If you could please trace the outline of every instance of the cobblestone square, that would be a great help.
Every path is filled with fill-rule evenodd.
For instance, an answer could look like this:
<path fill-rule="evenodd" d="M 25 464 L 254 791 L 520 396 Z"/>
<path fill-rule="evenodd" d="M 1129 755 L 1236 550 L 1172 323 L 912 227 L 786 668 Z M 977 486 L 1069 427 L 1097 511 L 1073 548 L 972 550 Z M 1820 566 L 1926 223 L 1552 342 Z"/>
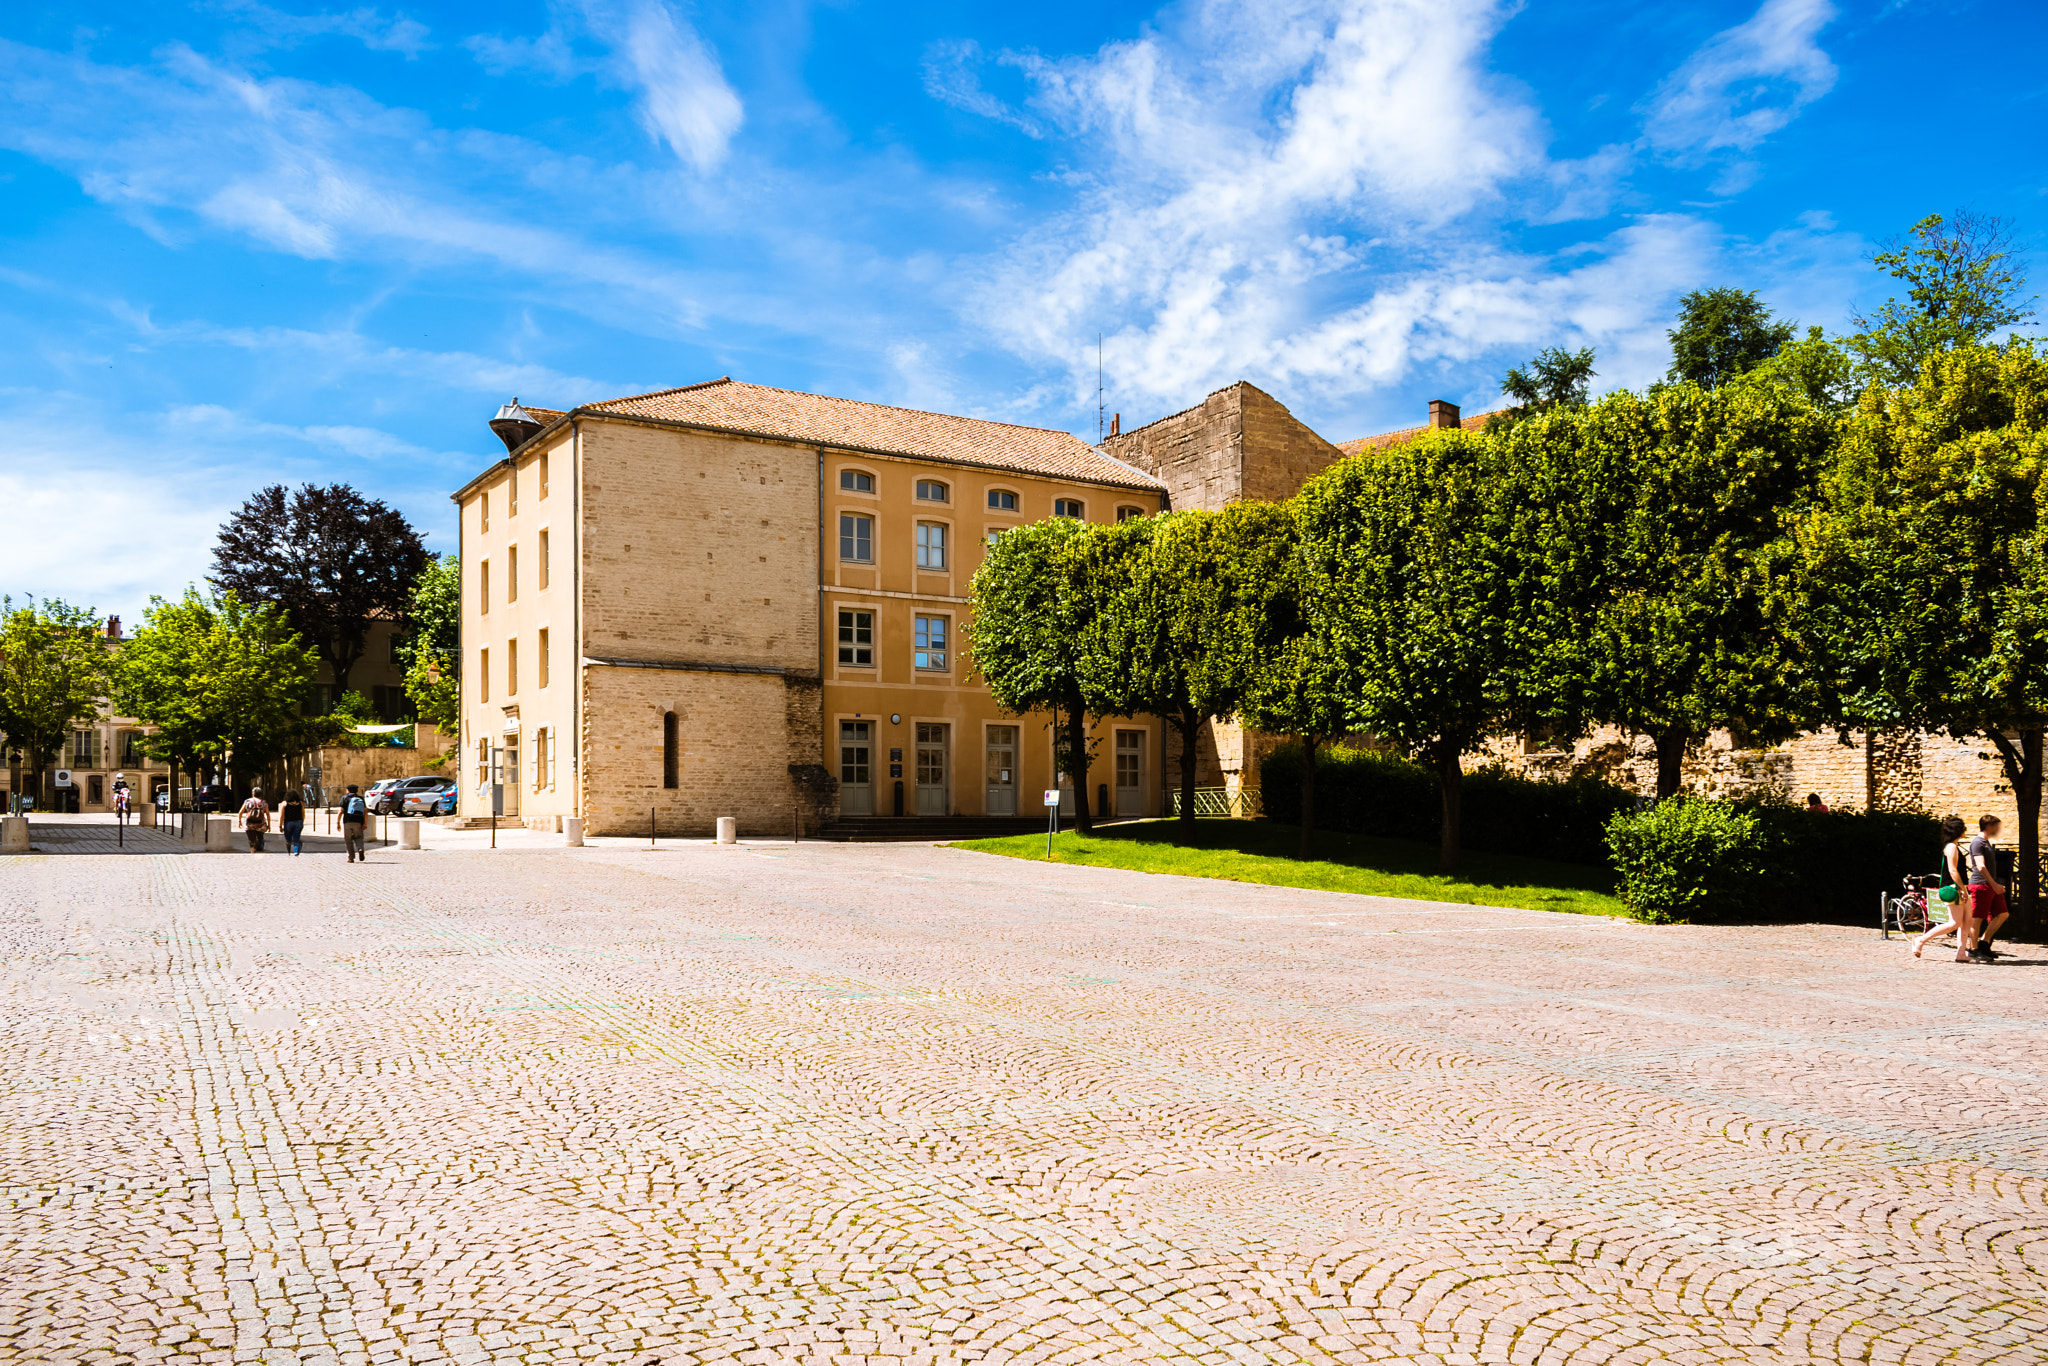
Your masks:
<path fill-rule="evenodd" d="M 569 851 L 520 831 L 498 850 L 436 831 L 427 851 L 372 854 L 50 856 L 0 859 L 6 974 L 5 1220 L 0 1222 L 0 1361 L 805 1363 L 838 1366 L 1079 1363 L 2042 1362 L 2048 1344 L 2048 1117 L 2043 1082 L 2048 954 L 2022 948 L 1998 965 L 1961 965 L 1846 927 L 1654 929 L 1601 919 L 1373 899 L 1024 862 L 924 846 L 614 844 Z"/>

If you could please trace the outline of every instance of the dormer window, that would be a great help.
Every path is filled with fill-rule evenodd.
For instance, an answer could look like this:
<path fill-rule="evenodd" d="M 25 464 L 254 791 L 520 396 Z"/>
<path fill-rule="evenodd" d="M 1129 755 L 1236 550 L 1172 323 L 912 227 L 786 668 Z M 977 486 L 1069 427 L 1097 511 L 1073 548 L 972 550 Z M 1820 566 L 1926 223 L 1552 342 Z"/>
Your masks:
<path fill-rule="evenodd" d="M 868 472 L 848 469 L 841 472 L 840 479 L 840 486 L 842 490 L 859 493 L 872 494 L 875 490 L 874 476 Z"/>

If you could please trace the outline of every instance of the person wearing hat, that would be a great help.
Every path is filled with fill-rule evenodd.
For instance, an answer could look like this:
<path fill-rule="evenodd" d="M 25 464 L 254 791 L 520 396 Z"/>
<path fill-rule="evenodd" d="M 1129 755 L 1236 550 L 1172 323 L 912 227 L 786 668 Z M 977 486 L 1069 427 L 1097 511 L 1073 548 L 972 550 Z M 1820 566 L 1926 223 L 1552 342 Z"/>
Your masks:
<path fill-rule="evenodd" d="M 366 861 L 364 833 L 368 815 L 367 803 L 359 793 L 358 785 L 350 784 L 341 804 L 341 819 L 345 845 L 349 862 Z"/>

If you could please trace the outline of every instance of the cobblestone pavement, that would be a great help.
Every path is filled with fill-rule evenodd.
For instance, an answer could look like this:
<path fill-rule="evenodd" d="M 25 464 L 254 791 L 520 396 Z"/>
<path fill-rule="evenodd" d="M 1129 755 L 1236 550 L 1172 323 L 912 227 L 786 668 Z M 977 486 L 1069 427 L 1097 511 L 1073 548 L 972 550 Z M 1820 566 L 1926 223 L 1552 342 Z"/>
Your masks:
<path fill-rule="evenodd" d="M 1598 919 L 1388 901 L 1006 860 L 919 846 L 539 847 L 340 857 L 19 858 L 0 862 L 7 1089 L 0 1124 L 0 1361 L 816 1363 L 849 1366 L 1122 1362 L 2039 1362 L 2048 1337 L 2048 1108 L 2043 1105 L 2045 955 L 1960 966 L 1848 928 L 1650 929 Z"/>

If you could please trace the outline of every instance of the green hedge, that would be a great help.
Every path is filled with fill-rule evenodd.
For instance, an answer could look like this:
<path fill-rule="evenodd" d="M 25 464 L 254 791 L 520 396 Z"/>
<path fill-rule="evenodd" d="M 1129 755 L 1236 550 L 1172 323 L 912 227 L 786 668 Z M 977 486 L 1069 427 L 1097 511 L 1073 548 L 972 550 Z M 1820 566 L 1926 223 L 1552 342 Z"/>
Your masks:
<path fill-rule="evenodd" d="M 1639 812 L 1618 814 L 1609 826 L 1609 842 L 1619 882 L 1617 893 L 1639 918 L 1651 921 L 1721 921 L 1753 918 L 1876 923 L 1878 896 L 1898 889 L 1904 875 L 1936 872 L 1941 841 L 1937 820 L 1921 814 L 1839 811 L 1813 814 L 1801 807 L 1766 802 L 1722 803 L 1682 796 Z"/>
<path fill-rule="evenodd" d="M 1590 777 L 1561 782 L 1528 778 L 1496 766 L 1468 772 L 1463 783 L 1462 830 L 1464 848 L 1604 866 L 1608 861 L 1605 829 L 1610 816 L 1633 807 L 1634 796 L 1618 787 Z M 1385 752 L 1335 747 L 1318 753 L 1314 824 L 1321 829 L 1434 842 L 1440 839 L 1441 804 L 1436 773 L 1422 764 Z M 1302 755 L 1299 745 L 1289 743 L 1271 753 L 1261 764 L 1262 806 L 1269 820 L 1299 823 Z"/>

